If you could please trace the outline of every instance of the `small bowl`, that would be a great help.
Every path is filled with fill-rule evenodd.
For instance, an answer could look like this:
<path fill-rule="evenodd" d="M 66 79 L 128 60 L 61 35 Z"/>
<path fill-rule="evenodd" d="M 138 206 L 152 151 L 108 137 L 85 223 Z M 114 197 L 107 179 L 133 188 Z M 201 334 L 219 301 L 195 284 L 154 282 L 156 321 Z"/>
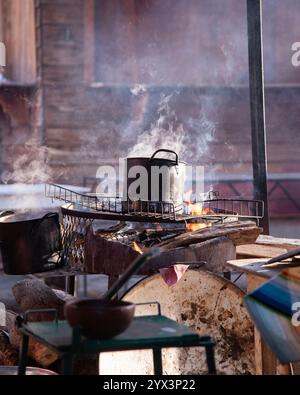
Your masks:
<path fill-rule="evenodd" d="M 65 316 L 69 323 L 73 327 L 80 327 L 83 335 L 89 338 L 96 339 L 107 339 L 118 335 L 126 330 L 134 317 L 135 305 L 132 303 L 122 301 L 85 298 L 66 302 L 64 309 Z"/>

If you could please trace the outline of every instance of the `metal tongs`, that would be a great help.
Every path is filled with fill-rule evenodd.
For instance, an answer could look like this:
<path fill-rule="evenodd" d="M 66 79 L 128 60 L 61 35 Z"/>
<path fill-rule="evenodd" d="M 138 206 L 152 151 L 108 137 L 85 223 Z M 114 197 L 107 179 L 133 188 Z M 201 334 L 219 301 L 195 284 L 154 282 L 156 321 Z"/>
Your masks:
<path fill-rule="evenodd" d="M 264 267 L 272 266 L 276 263 L 278 263 L 290 258 L 295 258 L 291 260 L 293 261 L 286 262 L 285 265 L 294 266 L 300 266 L 300 249 L 298 248 L 299 249 L 292 250 L 273 258 L 272 258 L 269 260 L 264 264 L 263 265 Z M 299 256 L 299 258 L 296 257 Z"/>

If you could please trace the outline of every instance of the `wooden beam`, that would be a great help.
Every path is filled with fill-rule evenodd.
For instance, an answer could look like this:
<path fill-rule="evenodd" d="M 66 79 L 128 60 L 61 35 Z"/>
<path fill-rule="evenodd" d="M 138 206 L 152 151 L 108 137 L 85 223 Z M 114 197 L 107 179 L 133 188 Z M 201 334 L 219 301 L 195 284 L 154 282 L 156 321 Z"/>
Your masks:
<path fill-rule="evenodd" d="M 95 4 L 94 0 L 85 0 L 84 3 L 84 81 L 91 84 L 94 80 L 94 76 L 95 70 L 94 71 L 95 55 L 95 25 L 94 21 L 95 15 Z"/>
<path fill-rule="evenodd" d="M 3 13 L 4 19 L 3 23 L 4 35 L 4 41 L 6 45 L 7 53 L 7 62 L 8 78 L 26 84 L 32 84 L 36 82 L 36 53 L 35 20 L 35 7 L 34 0 L 4 0 L 3 5 Z"/>

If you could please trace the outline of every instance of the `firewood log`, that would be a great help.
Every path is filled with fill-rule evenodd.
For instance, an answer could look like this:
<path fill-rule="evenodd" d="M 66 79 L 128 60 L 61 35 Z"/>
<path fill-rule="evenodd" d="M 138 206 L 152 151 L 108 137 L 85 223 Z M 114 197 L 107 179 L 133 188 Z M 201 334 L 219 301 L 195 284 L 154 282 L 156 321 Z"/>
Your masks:
<path fill-rule="evenodd" d="M 59 359 L 59 355 L 33 339 L 30 339 L 29 342 L 28 354 L 30 358 L 34 359 L 38 364 L 44 367 L 47 367 Z M 9 341 L 11 345 L 16 351 L 20 349 L 21 343 L 21 338 L 22 336 L 15 323 L 15 320 L 18 314 L 11 311 L 7 311 L 6 316 L 6 329 L 9 334 Z"/>
<path fill-rule="evenodd" d="M 63 309 L 65 301 L 72 298 L 72 296 L 67 294 L 62 291 L 54 290 L 47 286 L 43 281 L 35 279 L 25 279 L 15 284 L 12 288 L 13 293 L 16 300 L 24 312 L 31 309 L 45 309 L 52 308 L 57 309 L 59 319 L 64 319 Z M 29 356 L 39 363 L 42 366 L 47 367 L 58 359 L 58 355 L 54 352 L 33 339 L 30 339 L 29 344 Z M 7 326 L 9 333 L 10 342 L 17 350 L 20 347 L 21 335 L 15 324 L 15 320 L 16 314 L 8 313 L 7 320 Z M 51 320 L 54 318 L 52 314 L 42 313 L 28 315 L 29 321 L 38 321 Z"/>
<path fill-rule="evenodd" d="M 73 297 L 63 292 L 64 291 L 53 290 L 45 284 L 42 280 L 34 279 L 26 279 L 16 283 L 12 288 L 12 292 L 17 302 L 20 306 L 24 312 L 31 309 L 50 309 L 52 308 L 57 309 L 59 319 L 63 319 L 64 317 L 63 309 L 65 301 Z M 53 315 L 43 313 L 39 313 L 30 315 L 29 321 L 40 321 L 49 320 L 53 319 Z"/>
<path fill-rule="evenodd" d="M 256 240 L 262 229 L 258 227 L 252 222 L 245 223 L 231 224 L 227 224 L 205 228 L 194 232 L 190 232 L 179 235 L 170 240 L 160 243 L 159 246 L 164 251 L 180 247 L 184 247 L 217 237 L 224 236 L 228 238 L 236 245 L 252 243 Z"/>
<path fill-rule="evenodd" d="M 32 279 L 26 279 L 18 283 L 13 286 L 13 293 L 18 304 L 19 303 L 23 311 L 31 309 L 50 308 L 57 308 L 60 320 L 64 318 L 63 311 L 63 306 L 66 301 L 75 298 L 61 290 L 55 290 L 50 288 L 40 280 Z M 54 364 L 58 364 L 59 355 L 40 343 L 30 337 L 28 355 L 44 368 Z M 84 355 L 76 356 L 74 360 L 74 374 L 98 374 L 98 357 L 95 355 Z M 9 333 L 9 338 L 11 345 L 17 349 L 20 349 L 21 334 L 15 324 L 16 312 L 7 311 L 6 326 Z M 29 321 L 37 321 L 53 319 L 53 316 L 39 313 L 29 316 Z"/>
<path fill-rule="evenodd" d="M 18 353 L 16 349 L 10 344 L 9 338 L 5 333 L 4 331 L 0 331 L 0 362 L 2 365 L 9 366 L 16 366 L 18 363 Z"/>

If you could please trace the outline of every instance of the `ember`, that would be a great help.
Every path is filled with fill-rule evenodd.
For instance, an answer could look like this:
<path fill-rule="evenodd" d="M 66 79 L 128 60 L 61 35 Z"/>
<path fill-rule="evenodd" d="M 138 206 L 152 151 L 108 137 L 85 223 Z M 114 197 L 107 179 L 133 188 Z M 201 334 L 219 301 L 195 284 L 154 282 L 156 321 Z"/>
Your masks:
<path fill-rule="evenodd" d="M 197 231 L 201 229 L 203 229 L 212 225 L 212 223 L 190 223 L 186 224 L 186 230 L 190 232 L 194 232 Z"/>
<path fill-rule="evenodd" d="M 203 207 L 203 203 L 197 202 L 195 198 L 193 200 L 192 197 L 192 190 L 191 190 L 186 193 L 186 198 L 185 203 L 188 213 L 192 215 L 197 215 L 214 214 L 214 211 L 210 208 Z"/>
<path fill-rule="evenodd" d="M 185 202 L 187 210 L 188 213 L 192 215 L 197 215 L 214 214 L 214 212 L 212 209 L 203 207 L 203 204 L 195 201 L 195 199 L 192 199 L 192 190 L 191 190 L 186 193 L 186 198 Z M 211 223 L 202 222 L 200 223 L 187 223 L 186 226 L 186 230 L 190 232 L 191 231 L 197 231 L 205 228 L 212 225 Z"/>
<path fill-rule="evenodd" d="M 139 245 L 134 241 L 132 243 L 134 249 L 141 254 L 143 253 L 143 252 Z"/>

